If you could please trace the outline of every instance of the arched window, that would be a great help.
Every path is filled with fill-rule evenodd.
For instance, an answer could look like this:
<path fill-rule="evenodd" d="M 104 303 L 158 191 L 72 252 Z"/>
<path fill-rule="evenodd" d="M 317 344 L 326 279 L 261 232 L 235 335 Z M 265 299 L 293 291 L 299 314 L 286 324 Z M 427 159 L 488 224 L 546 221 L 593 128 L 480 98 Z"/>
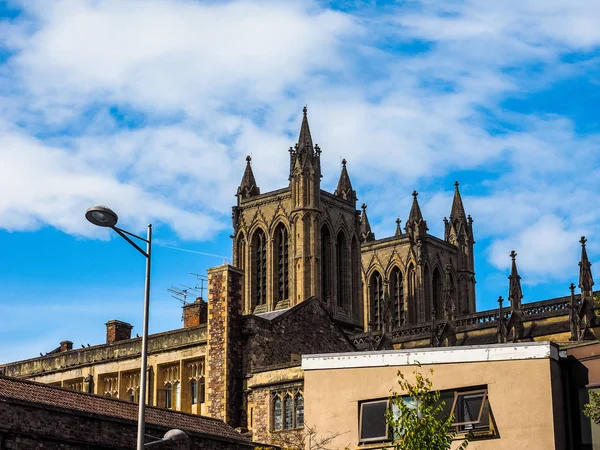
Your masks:
<path fill-rule="evenodd" d="M 254 263 L 254 272 L 253 276 L 255 283 L 255 305 L 261 305 L 266 304 L 267 266 L 266 268 L 267 258 L 267 251 L 266 247 L 267 245 L 266 236 L 262 229 L 258 229 L 254 235 L 253 241 Z"/>
<path fill-rule="evenodd" d="M 297 393 L 295 399 L 296 419 L 295 428 L 300 428 L 304 427 L 304 401 L 303 396 L 301 393 Z"/>
<path fill-rule="evenodd" d="M 289 394 L 284 397 L 284 429 L 294 429 L 293 420 L 293 414 L 294 410 L 292 397 Z"/>
<path fill-rule="evenodd" d="M 246 244 L 246 242 L 243 234 L 241 234 L 238 242 L 237 263 L 237 267 L 243 270 L 245 267 Z"/>
<path fill-rule="evenodd" d="M 362 310 L 360 303 L 361 301 L 362 286 L 361 267 L 361 259 L 358 241 L 356 235 L 352 239 L 351 249 L 350 270 L 352 275 L 351 278 L 351 286 L 352 312 L 354 317 L 359 318 Z"/>
<path fill-rule="evenodd" d="M 416 298 L 416 272 L 413 265 L 411 264 L 408 269 L 407 273 L 408 283 L 408 301 L 409 319 L 410 323 L 417 323 Z"/>
<path fill-rule="evenodd" d="M 370 289 L 371 307 L 371 314 L 369 326 L 377 330 L 381 329 L 383 318 L 384 297 L 383 278 L 379 272 L 375 271 L 371 277 Z"/>
<path fill-rule="evenodd" d="M 181 386 L 180 382 L 175 382 L 174 384 L 175 408 L 177 411 L 181 410 Z"/>
<path fill-rule="evenodd" d="M 331 261 L 332 257 L 331 248 L 331 238 L 328 227 L 324 225 L 321 230 L 321 299 L 324 303 L 329 304 L 331 297 Z"/>
<path fill-rule="evenodd" d="M 420 299 L 421 307 L 421 321 L 428 322 L 431 320 L 432 302 L 431 278 L 431 274 L 428 263 L 426 264 L 423 272 L 423 290 L 424 298 Z"/>
<path fill-rule="evenodd" d="M 288 232 L 286 228 L 283 224 L 280 224 L 275 231 L 275 248 L 277 261 L 276 263 L 278 294 L 277 301 L 287 300 L 289 296 L 289 267 Z"/>
<path fill-rule="evenodd" d="M 273 399 L 273 430 L 282 430 L 283 428 L 282 402 L 281 398 L 277 394 Z"/>
<path fill-rule="evenodd" d="M 401 326 L 405 324 L 405 313 L 404 294 L 404 290 L 402 274 L 399 268 L 395 267 L 392 271 L 390 277 L 390 287 L 394 308 L 393 314 L 394 324 L 397 326 Z"/>
<path fill-rule="evenodd" d="M 347 266 L 348 261 L 346 239 L 344 233 L 340 231 L 337 237 L 336 247 L 337 265 L 337 304 L 339 307 L 346 308 L 349 301 L 347 291 L 348 283 L 346 282 Z"/>
<path fill-rule="evenodd" d="M 440 271 L 438 267 L 436 267 L 433 272 L 432 282 L 432 286 L 433 304 L 436 311 L 436 317 L 441 319 L 444 315 L 444 310 L 445 308 L 443 294 L 443 286 L 442 277 Z"/>
<path fill-rule="evenodd" d="M 172 401 L 173 399 L 173 387 L 171 383 L 167 383 L 165 387 L 165 408 L 170 409 L 172 409 L 173 405 Z"/>

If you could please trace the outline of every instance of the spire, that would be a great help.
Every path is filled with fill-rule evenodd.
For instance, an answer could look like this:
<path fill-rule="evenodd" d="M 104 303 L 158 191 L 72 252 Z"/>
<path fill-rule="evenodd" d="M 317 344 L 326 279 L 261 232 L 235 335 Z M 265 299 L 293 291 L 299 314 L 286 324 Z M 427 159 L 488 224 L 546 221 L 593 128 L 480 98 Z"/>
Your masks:
<path fill-rule="evenodd" d="M 307 108 L 308 107 L 304 106 L 303 111 L 303 118 L 299 135 L 298 142 L 297 154 L 301 154 L 306 153 L 312 155 L 313 153 L 313 144 L 308 122 L 307 115 Z"/>
<path fill-rule="evenodd" d="M 454 197 L 450 215 L 450 220 L 452 221 L 461 218 L 466 219 L 466 215 L 459 190 L 459 183 L 457 180 L 454 185 L 455 187 Z"/>
<path fill-rule="evenodd" d="M 581 260 L 579 263 L 580 270 L 579 281 L 579 287 L 582 292 L 582 296 L 592 296 L 592 288 L 594 284 L 591 269 L 591 264 L 587 256 L 586 245 L 587 240 L 583 235 L 579 241 L 582 247 Z"/>
<path fill-rule="evenodd" d="M 402 219 L 398 218 L 396 220 L 396 227 L 395 236 L 399 236 L 402 235 L 401 224 L 401 220 Z"/>
<path fill-rule="evenodd" d="M 509 278 L 509 300 L 511 303 L 511 307 L 512 311 L 520 310 L 521 306 L 521 300 L 523 297 L 520 280 L 522 279 L 518 273 L 516 264 L 516 260 L 517 253 L 513 250 L 510 254 L 512 260 L 511 275 L 507 278 Z"/>
<path fill-rule="evenodd" d="M 360 226 L 360 236 L 362 242 L 367 242 L 375 240 L 375 235 L 372 233 L 369 221 L 366 212 L 367 205 L 364 202 L 361 206 L 362 210 Z"/>
<path fill-rule="evenodd" d="M 256 182 L 251 166 L 251 156 L 247 156 L 246 159 L 247 164 L 239 187 L 237 192 L 238 198 L 246 199 L 260 194 L 260 190 L 256 184 Z"/>
<path fill-rule="evenodd" d="M 421 221 L 423 221 L 423 217 L 417 199 L 418 194 L 416 190 L 412 193 L 413 197 L 413 201 L 409 216 L 407 223 L 417 223 Z"/>
<path fill-rule="evenodd" d="M 347 160 L 343 159 L 342 162 L 342 168 L 340 176 L 338 183 L 337 188 L 333 194 L 344 199 L 351 202 L 356 202 L 356 194 L 352 187 L 352 186 L 346 167 Z"/>

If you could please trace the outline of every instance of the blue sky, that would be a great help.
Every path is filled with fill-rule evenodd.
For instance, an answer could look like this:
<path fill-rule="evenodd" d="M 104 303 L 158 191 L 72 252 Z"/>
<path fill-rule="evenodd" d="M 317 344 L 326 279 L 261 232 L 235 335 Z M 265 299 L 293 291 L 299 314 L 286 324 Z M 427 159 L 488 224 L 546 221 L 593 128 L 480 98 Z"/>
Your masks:
<path fill-rule="evenodd" d="M 586 234 L 591 262 L 600 261 L 600 163 L 600 124 L 597 111 L 600 99 L 600 3 L 576 0 L 351 2 L 281 1 L 108 0 L 0 1 L 0 193 L 0 313 L 5 319 L 0 331 L 0 362 L 29 358 L 53 349 L 66 338 L 76 345 L 103 343 L 106 320 L 128 320 L 141 333 L 144 259 L 123 240 L 84 221 L 84 211 L 93 204 L 108 204 L 119 214 L 121 227 L 142 234 L 150 221 L 154 226 L 151 333 L 181 327 L 180 305 L 166 289 L 197 282 L 190 272 L 199 273 L 230 258 L 230 208 L 249 153 L 262 193 L 287 184 L 288 147 L 296 141 L 303 105 L 307 103 L 313 139 L 323 148 L 323 188 L 334 190 L 343 157 L 360 201 L 365 203 L 377 238 L 393 235 L 396 217 L 406 220 L 415 188 L 431 233 L 441 236 L 443 217 L 449 215 L 454 181 L 459 179 L 465 207 L 474 220 L 478 310 L 495 308 L 498 295 L 506 297 L 510 250 L 517 251 L 526 302 L 568 294 L 567 286 L 578 279 L 579 237 Z"/>

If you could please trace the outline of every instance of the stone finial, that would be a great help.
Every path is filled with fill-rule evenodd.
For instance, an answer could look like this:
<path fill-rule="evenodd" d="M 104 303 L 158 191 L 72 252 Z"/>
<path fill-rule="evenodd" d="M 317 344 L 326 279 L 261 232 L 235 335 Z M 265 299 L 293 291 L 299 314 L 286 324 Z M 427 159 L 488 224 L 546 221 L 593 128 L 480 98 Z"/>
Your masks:
<path fill-rule="evenodd" d="M 303 111 L 303 116 L 306 117 L 307 115 L 307 105 L 305 104 L 302 111 Z"/>
<path fill-rule="evenodd" d="M 414 197 L 415 201 L 418 195 L 418 193 L 415 189 L 412 194 L 412 196 Z"/>
<path fill-rule="evenodd" d="M 402 222 L 400 218 L 397 218 L 395 222 L 396 222 L 396 227 L 395 236 L 398 236 L 402 234 L 401 226 L 401 222 Z"/>
<path fill-rule="evenodd" d="M 251 162 L 252 158 L 249 154 L 248 156 L 247 154 L 246 159 L 247 164 L 250 164 Z"/>
<path fill-rule="evenodd" d="M 511 257 L 512 261 L 515 261 L 517 254 L 514 250 L 512 250 L 509 256 Z"/>

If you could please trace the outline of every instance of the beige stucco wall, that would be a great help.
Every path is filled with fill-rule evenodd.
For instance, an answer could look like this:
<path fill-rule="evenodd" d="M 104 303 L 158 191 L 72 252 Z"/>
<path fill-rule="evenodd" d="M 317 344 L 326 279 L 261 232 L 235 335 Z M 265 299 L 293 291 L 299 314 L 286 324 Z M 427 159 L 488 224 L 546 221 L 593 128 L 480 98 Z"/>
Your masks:
<path fill-rule="evenodd" d="M 490 450 L 511 449 L 547 450 L 561 447 L 555 444 L 551 373 L 551 359 L 546 359 L 521 360 L 424 365 L 420 370 L 424 373 L 433 367 L 434 371 L 432 378 L 434 388 L 441 390 L 473 386 L 487 385 L 491 411 L 500 438 L 475 441 L 470 442 L 469 448 Z M 320 435 L 341 433 L 332 444 L 331 448 L 373 448 L 373 446 L 358 446 L 358 420 L 359 402 L 364 400 L 386 398 L 390 395 L 390 390 L 397 388 L 397 374 L 399 367 L 373 367 L 369 368 L 314 370 L 305 370 L 305 411 L 307 424 L 316 427 Z M 409 380 L 414 380 L 413 371 L 415 366 L 405 366 L 400 368 Z"/>

